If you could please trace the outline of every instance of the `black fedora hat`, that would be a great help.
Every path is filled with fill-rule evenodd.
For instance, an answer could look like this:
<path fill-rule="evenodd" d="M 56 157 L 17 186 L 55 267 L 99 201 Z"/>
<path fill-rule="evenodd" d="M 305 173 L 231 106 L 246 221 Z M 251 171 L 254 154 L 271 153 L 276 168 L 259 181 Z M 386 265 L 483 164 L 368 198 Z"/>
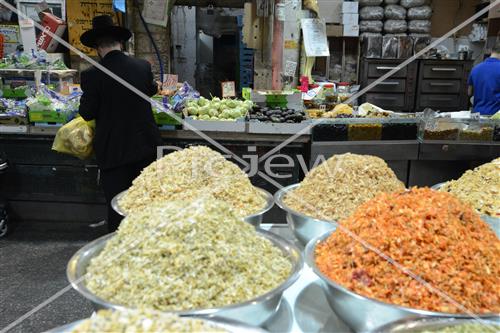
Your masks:
<path fill-rule="evenodd" d="M 106 37 L 112 37 L 121 42 L 126 41 L 132 36 L 131 32 L 127 29 L 113 24 L 113 20 L 111 16 L 107 15 L 101 15 L 93 18 L 92 23 L 93 28 L 85 32 L 80 36 L 80 40 L 82 44 L 88 47 L 94 48 L 97 46 L 96 43 L 99 38 Z"/>

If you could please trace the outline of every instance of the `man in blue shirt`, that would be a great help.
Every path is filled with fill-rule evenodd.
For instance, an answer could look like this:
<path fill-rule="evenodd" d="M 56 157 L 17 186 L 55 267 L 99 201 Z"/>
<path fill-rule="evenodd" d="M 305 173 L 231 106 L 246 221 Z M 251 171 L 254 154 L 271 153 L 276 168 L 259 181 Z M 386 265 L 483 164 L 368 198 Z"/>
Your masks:
<path fill-rule="evenodd" d="M 500 42 L 497 42 L 492 51 L 491 56 L 481 63 L 473 68 L 468 81 L 469 89 L 469 95 L 474 95 L 474 111 L 478 112 L 482 115 L 492 115 L 500 110 Z"/>

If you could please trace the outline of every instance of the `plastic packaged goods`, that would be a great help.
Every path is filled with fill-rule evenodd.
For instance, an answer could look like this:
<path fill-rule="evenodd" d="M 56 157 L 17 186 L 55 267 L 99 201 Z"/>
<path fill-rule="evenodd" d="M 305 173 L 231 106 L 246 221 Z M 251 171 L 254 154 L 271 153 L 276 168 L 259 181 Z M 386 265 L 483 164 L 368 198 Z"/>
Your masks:
<path fill-rule="evenodd" d="M 484 164 L 472 170 L 467 171 L 457 180 L 453 180 L 445 183 L 438 191 L 448 192 L 455 196 L 459 199 L 469 204 L 481 214 L 497 218 L 500 218 L 500 157 L 488 163 Z"/>
<path fill-rule="evenodd" d="M 383 20 L 384 18 L 384 8 L 379 6 L 368 6 L 360 9 L 359 16 L 361 20 Z"/>
<path fill-rule="evenodd" d="M 398 37 L 383 36 L 382 47 L 382 58 L 385 59 L 394 59 L 398 58 L 398 52 L 399 42 Z"/>
<path fill-rule="evenodd" d="M 83 160 L 91 157 L 93 153 L 93 141 L 94 137 L 95 121 L 85 121 L 82 117 L 77 117 L 60 128 L 57 132 L 53 143 L 52 150 L 73 156 Z"/>
<path fill-rule="evenodd" d="M 386 20 L 384 24 L 384 31 L 387 33 L 404 33 L 406 32 L 408 28 L 407 21 L 403 20 Z"/>
<path fill-rule="evenodd" d="M 209 190 L 214 198 L 230 204 L 241 217 L 251 215 L 259 211 L 265 206 L 265 202 L 257 188 L 252 185 L 246 173 L 235 164 L 229 161 L 221 154 L 205 146 L 196 146 L 177 151 L 169 154 L 151 164 L 143 170 L 133 183 L 119 203 L 122 208 L 127 213 L 142 209 L 153 202 L 175 201 L 179 200 L 187 202 L 191 202 L 204 194 Z"/>
<path fill-rule="evenodd" d="M 367 35 L 362 35 L 362 55 L 367 58 L 381 58 L 382 56 L 382 39 L 383 39 L 381 34 L 375 34 L 374 36 L 370 35 L 366 36 Z"/>
<path fill-rule="evenodd" d="M 165 202 L 148 206 L 142 210 L 131 213 L 122 222 L 115 236 L 107 241 L 103 250 L 92 259 L 86 270 L 85 286 L 103 300 L 130 308 L 144 308 L 165 311 L 182 311 L 220 307 L 245 302 L 267 293 L 283 283 L 291 273 L 292 263 L 280 249 L 269 240 L 256 232 L 255 227 L 245 222 L 228 204 L 201 194 L 194 202 L 176 201 Z M 140 245 L 131 250 L 129 246 L 140 238 Z"/>
<path fill-rule="evenodd" d="M 352 233 L 386 255 L 384 257 L 368 249 L 348 233 L 338 229 L 322 242 L 317 245 L 315 251 L 315 262 L 320 271 L 335 283 L 357 294 L 383 302 L 409 308 L 446 313 L 463 313 L 465 308 L 475 314 L 486 313 L 494 314 L 500 312 L 500 288 L 500 241 L 492 230 L 471 207 L 451 194 L 435 191 L 428 188 L 414 188 L 404 191 L 381 194 L 359 206 L 353 214 L 338 222 Z M 456 301 L 450 302 L 439 294 L 428 289 L 409 274 L 405 274 L 395 267 L 387 257 L 409 269 L 413 274 L 425 281 L 432 281 L 432 286 Z"/>
<path fill-rule="evenodd" d="M 333 156 L 323 163 L 311 170 L 297 188 L 285 196 L 284 201 L 287 206 L 302 214 L 324 220 L 338 221 L 351 215 L 358 206 L 374 197 L 379 193 L 399 191 L 404 190 L 404 184 L 398 180 L 393 171 L 389 168 L 384 160 L 374 156 L 347 153 Z"/>
<path fill-rule="evenodd" d="M 386 19 L 400 20 L 404 20 L 406 19 L 407 11 L 405 8 L 399 5 L 386 5 L 384 14 Z"/>
<path fill-rule="evenodd" d="M 364 32 L 360 34 L 360 36 L 362 39 L 371 38 L 382 38 L 382 33 L 365 32 Z M 381 44 L 381 41 L 380 42 Z"/>
<path fill-rule="evenodd" d="M 383 2 L 383 0 L 359 0 L 359 5 L 360 7 L 371 6 L 378 6 L 382 4 Z"/>
<path fill-rule="evenodd" d="M 431 44 L 431 39 L 430 35 L 422 35 L 420 34 L 416 36 L 415 34 L 410 34 L 410 37 L 412 37 L 414 41 L 414 52 L 415 54 L 421 51 Z"/>
<path fill-rule="evenodd" d="M 167 333 L 189 333 L 200 332 L 223 333 L 228 331 L 211 323 L 195 318 L 180 317 L 176 315 L 162 312 L 143 309 L 134 310 L 128 309 L 118 311 L 106 310 L 100 310 L 95 314 L 78 325 L 68 333 L 91 333 L 116 332 Z"/>
<path fill-rule="evenodd" d="M 427 20 L 413 20 L 408 22 L 408 30 L 412 33 L 422 33 L 427 34 L 431 32 L 431 21 Z"/>
<path fill-rule="evenodd" d="M 398 38 L 399 43 L 398 44 L 398 58 L 401 59 L 406 59 L 410 58 L 413 54 L 413 39 L 410 37 L 406 36 L 402 36 Z"/>
<path fill-rule="evenodd" d="M 410 8 L 424 6 L 427 2 L 427 0 L 401 0 L 400 5 L 406 8 Z"/>
<path fill-rule="evenodd" d="M 423 6 L 419 7 L 415 7 L 408 9 L 407 16 L 409 20 L 427 20 L 431 19 L 432 15 L 432 8 L 429 6 Z"/>
<path fill-rule="evenodd" d="M 360 32 L 369 32 L 378 33 L 382 32 L 384 24 L 383 21 L 377 20 L 361 20 L 359 23 L 359 28 Z"/>

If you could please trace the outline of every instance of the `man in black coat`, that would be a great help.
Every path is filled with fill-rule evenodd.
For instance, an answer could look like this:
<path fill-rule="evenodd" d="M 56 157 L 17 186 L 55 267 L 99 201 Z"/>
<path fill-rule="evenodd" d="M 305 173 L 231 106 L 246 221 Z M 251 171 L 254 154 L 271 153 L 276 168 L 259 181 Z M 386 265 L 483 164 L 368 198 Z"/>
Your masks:
<path fill-rule="evenodd" d="M 94 142 L 95 153 L 101 174 L 101 179 L 108 207 L 108 229 L 113 232 L 120 225 L 121 217 L 110 206 L 112 198 L 120 192 L 129 188 L 133 180 L 140 174 L 141 170 L 156 159 L 156 147 L 161 145 L 160 133 L 154 120 L 150 102 L 139 96 L 97 68 L 93 67 L 81 73 L 81 86 L 83 93 L 80 103 L 79 113 L 86 120 L 96 120 L 96 132 Z M 121 51 L 121 43 L 129 39 L 132 35 L 127 29 L 113 25 L 112 17 L 105 15 L 93 18 L 93 29 L 82 34 L 81 39 L 82 44 L 96 49 L 101 59 L 100 64 L 140 91 L 148 96 L 152 96 L 157 92 L 158 88 L 153 78 L 150 64 L 146 61 L 133 58 L 126 55 Z"/>

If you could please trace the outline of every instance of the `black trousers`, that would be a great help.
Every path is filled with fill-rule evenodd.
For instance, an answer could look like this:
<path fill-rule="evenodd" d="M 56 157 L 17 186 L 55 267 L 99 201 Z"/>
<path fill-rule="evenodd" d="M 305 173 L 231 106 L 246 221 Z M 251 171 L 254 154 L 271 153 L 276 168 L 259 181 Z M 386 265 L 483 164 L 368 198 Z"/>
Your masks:
<path fill-rule="evenodd" d="M 152 157 L 137 162 L 114 168 L 105 170 L 101 170 L 101 180 L 107 205 L 108 215 L 107 223 L 109 232 L 114 232 L 118 227 L 123 217 L 114 211 L 111 206 L 111 201 L 115 195 L 127 189 L 132 185 L 132 181 L 138 176 L 143 169 L 154 161 L 156 157 Z"/>

